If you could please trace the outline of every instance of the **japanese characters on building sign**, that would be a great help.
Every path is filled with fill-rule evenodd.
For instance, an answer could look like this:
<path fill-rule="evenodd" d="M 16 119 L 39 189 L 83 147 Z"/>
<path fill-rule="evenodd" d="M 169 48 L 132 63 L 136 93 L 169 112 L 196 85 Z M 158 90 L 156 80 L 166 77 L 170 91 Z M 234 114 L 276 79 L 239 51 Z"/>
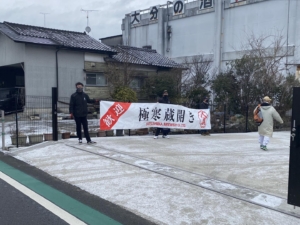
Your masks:
<path fill-rule="evenodd" d="M 159 6 L 154 6 L 150 8 L 150 20 L 158 20 L 158 15 L 159 7 L 161 6 L 157 5 Z"/>
<path fill-rule="evenodd" d="M 210 113 L 209 109 L 205 110 L 192 109 L 182 106 L 169 104 L 151 103 L 128 103 L 114 102 L 100 101 L 100 129 L 104 130 L 117 129 L 136 129 L 148 127 L 178 128 L 191 129 L 211 129 L 210 120 Z"/>
<path fill-rule="evenodd" d="M 131 13 L 131 23 L 132 25 L 137 24 L 139 24 L 141 19 L 140 11 L 138 10 L 139 11 L 135 11 Z"/>
<path fill-rule="evenodd" d="M 199 9 L 201 10 L 209 8 L 212 8 L 213 6 L 213 0 L 200 0 L 200 5 Z"/>
<path fill-rule="evenodd" d="M 173 15 L 183 14 L 184 12 L 184 0 L 177 0 L 173 2 Z"/>

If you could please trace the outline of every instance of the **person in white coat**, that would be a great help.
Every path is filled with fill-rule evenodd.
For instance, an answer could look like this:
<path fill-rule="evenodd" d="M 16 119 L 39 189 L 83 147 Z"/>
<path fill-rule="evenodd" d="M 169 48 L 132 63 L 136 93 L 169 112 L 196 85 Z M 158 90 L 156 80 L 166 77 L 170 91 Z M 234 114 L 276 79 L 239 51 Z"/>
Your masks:
<path fill-rule="evenodd" d="M 260 147 L 263 150 L 267 151 L 267 145 L 269 141 L 273 134 L 273 121 L 274 119 L 280 123 L 281 123 L 282 125 L 283 121 L 279 114 L 276 110 L 270 103 L 271 103 L 271 99 L 267 96 L 263 97 L 263 102 L 260 107 L 261 113 L 262 113 L 263 121 L 260 126 L 258 126 L 259 139 Z M 257 109 L 255 108 L 254 112 Z"/>

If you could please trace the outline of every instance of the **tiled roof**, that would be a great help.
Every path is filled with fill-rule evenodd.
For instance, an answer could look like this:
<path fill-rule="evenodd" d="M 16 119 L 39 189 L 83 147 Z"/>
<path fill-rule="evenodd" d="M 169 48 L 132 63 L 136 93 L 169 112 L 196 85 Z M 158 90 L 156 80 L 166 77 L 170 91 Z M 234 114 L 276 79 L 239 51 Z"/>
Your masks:
<path fill-rule="evenodd" d="M 69 31 L 53 29 L 48 28 L 25 25 L 18 24 L 6 22 L 2 22 L 4 23 L 0 23 L 0 32 L 6 35 L 13 40 L 17 42 L 31 43 L 36 44 L 48 45 L 61 46 L 67 48 L 72 48 L 81 49 L 89 51 L 101 51 L 114 53 L 115 50 L 91 37 L 88 34 L 84 33 Z"/>
<path fill-rule="evenodd" d="M 112 56 L 111 60 L 115 60 L 119 62 L 125 62 L 142 65 L 146 65 L 162 67 L 175 68 L 182 68 L 184 69 L 183 65 L 179 64 L 172 60 L 162 55 L 157 53 L 156 50 L 126 46 L 117 46 L 115 47 L 111 47 L 113 48 L 119 53 L 117 54 Z M 106 60 L 109 60 L 107 57 Z"/>

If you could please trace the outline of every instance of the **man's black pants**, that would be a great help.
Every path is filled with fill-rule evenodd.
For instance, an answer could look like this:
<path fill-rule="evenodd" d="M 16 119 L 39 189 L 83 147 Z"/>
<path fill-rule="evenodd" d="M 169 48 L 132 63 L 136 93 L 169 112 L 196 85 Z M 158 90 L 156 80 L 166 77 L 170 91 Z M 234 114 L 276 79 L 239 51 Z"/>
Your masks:
<path fill-rule="evenodd" d="M 84 134 L 86 138 L 87 142 L 91 141 L 88 130 L 88 124 L 87 117 L 74 117 L 74 119 L 76 123 L 76 130 L 78 139 L 82 140 L 82 136 L 81 125 L 81 123 L 84 131 Z"/>
<path fill-rule="evenodd" d="M 164 136 L 168 135 L 169 131 L 169 129 L 161 128 L 157 127 L 159 128 L 156 128 L 156 131 L 155 136 L 158 136 L 161 131 L 163 133 L 163 137 Z"/>

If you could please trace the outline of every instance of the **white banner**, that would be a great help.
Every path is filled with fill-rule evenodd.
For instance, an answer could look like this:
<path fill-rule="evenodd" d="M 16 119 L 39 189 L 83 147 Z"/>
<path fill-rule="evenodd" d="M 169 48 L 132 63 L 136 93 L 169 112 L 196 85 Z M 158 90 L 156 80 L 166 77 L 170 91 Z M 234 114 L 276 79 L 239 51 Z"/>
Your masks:
<path fill-rule="evenodd" d="M 186 129 L 203 129 L 207 130 L 211 129 L 210 118 L 210 109 L 192 109 L 178 105 L 157 103 L 128 103 L 118 102 L 100 101 L 100 130 L 123 129 L 135 129 L 151 127 Z"/>

